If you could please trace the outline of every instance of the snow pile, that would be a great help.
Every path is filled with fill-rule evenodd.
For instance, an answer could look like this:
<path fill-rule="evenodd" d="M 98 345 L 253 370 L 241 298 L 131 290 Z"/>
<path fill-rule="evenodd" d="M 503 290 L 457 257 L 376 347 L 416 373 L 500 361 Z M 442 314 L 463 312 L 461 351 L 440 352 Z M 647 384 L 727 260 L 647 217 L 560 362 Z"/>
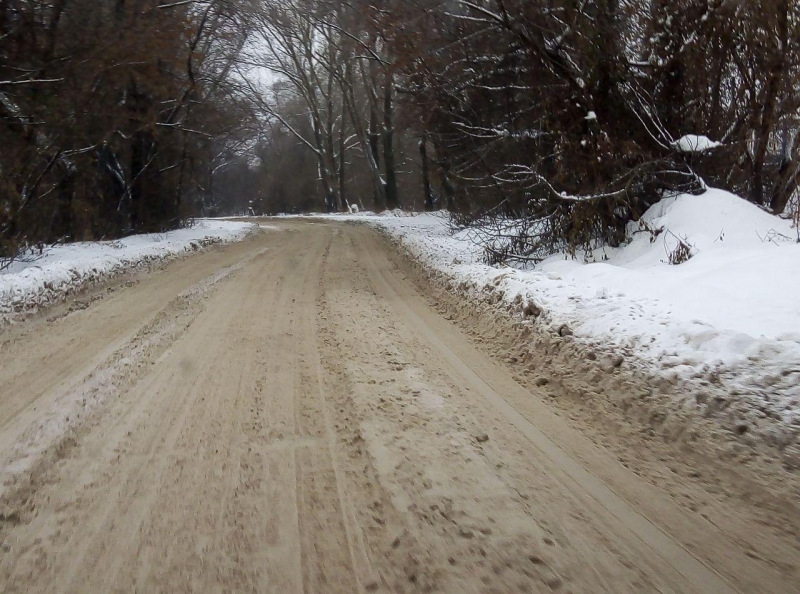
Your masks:
<path fill-rule="evenodd" d="M 9 320 L 18 315 L 60 302 L 69 295 L 79 291 L 92 284 L 103 281 L 126 271 L 175 257 L 183 253 L 197 250 L 208 245 L 241 240 L 253 230 L 253 224 L 213 220 L 201 220 L 194 227 L 161 234 L 137 235 L 114 241 L 75 243 L 46 249 L 41 256 L 12 262 L 10 266 L 0 272 L 0 322 Z"/>
<path fill-rule="evenodd" d="M 719 142 L 710 140 L 707 136 L 689 134 L 684 136 L 672 143 L 673 148 L 682 153 L 702 153 L 723 146 Z"/>
<path fill-rule="evenodd" d="M 425 263 L 458 283 L 467 282 L 478 291 L 491 284 L 509 305 L 519 297 L 544 312 L 543 318 L 555 328 L 566 324 L 576 340 L 608 346 L 658 374 L 677 380 L 710 380 L 723 376 L 728 390 L 739 390 L 765 402 L 772 415 L 788 422 L 800 418 L 800 248 L 797 231 L 790 222 L 771 215 L 733 194 L 711 189 L 701 196 L 686 195 L 665 199 L 650 209 L 639 223 L 629 226 L 630 243 L 622 248 L 601 250 L 575 259 L 563 255 L 551 257 L 534 270 L 499 268 L 482 265 L 480 248 L 468 240 L 468 232 L 451 233 L 444 213 L 401 218 L 377 216 L 362 218 L 399 240 L 410 252 Z M 669 265 L 669 255 L 681 241 L 690 247 L 690 259 L 679 265 Z"/>
<path fill-rule="evenodd" d="M 547 304 L 571 319 L 576 330 L 590 335 L 607 335 L 618 344 L 631 346 L 638 355 L 656 362 L 661 369 L 672 369 L 684 375 L 741 368 L 743 374 L 753 376 L 753 384 L 800 386 L 800 245 L 792 225 L 729 193 L 713 190 L 701 196 L 683 196 L 662 201 L 647 212 L 641 225 L 631 225 L 632 242 L 623 248 L 593 255 L 595 260 L 607 257 L 607 261 L 586 265 L 562 258 L 552 258 L 541 267 L 541 293 Z M 692 258 L 680 265 L 670 266 L 668 257 L 679 241 L 690 246 Z M 784 412 L 800 413 L 796 392 Z"/>

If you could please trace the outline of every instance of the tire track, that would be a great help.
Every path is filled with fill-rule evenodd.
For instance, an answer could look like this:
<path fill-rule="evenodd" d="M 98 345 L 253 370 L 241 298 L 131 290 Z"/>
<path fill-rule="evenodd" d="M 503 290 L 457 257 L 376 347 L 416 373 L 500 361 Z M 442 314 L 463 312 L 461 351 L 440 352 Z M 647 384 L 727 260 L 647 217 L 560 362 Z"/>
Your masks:
<path fill-rule="evenodd" d="M 680 532 L 673 528 L 694 521 L 660 493 L 645 505 L 628 493 L 650 493 L 632 475 L 516 382 L 509 371 L 469 344 L 465 336 L 432 309 L 390 260 L 386 244 L 365 228 L 281 220 L 282 232 L 261 236 L 235 261 L 211 260 L 192 291 L 164 292 L 134 338 L 99 360 L 95 346 L 75 355 L 92 369 L 46 391 L 73 403 L 95 386 L 96 400 L 57 445 L 48 444 L 4 498 L 0 529 L 0 591 L 8 592 L 148 591 L 159 592 L 231 591 L 324 594 L 427 592 L 493 594 L 518 591 L 665 592 L 793 591 L 792 568 L 750 559 L 736 542 L 712 542 L 725 532 L 707 532 L 705 524 Z M 36 402 L 42 409 L 14 416 L 1 436 L 21 435 L 60 411 L 49 406 L 47 397 Z M 91 332 L 93 311 L 104 313 L 110 302 L 101 302 L 57 322 L 71 333 Z M 40 337 L 31 336 L 14 344 L 32 367 L 17 377 L 33 374 Z M 113 299 L 141 299 L 135 287 Z"/>

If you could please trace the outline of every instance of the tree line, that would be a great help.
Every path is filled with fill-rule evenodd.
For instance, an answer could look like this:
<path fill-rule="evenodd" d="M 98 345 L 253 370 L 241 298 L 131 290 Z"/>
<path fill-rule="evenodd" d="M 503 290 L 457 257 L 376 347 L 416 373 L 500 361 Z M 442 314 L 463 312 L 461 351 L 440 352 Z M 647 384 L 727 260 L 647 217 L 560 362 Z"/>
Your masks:
<path fill-rule="evenodd" d="M 0 0 L 0 249 L 6 253 L 32 244 L 173 228 L 192 215 L 346 210 L 353 205 L 370 209 L 449 209 L 456 223 L 488 230 L 486 244 L 490 259 L 536 261 L 555 250 L 617 245 L 625 240 L 625 226 L 668 192 L 700 192 L 706 184 L 728 189 L 779 215 L 796 209 L 799 167 L 797 135 L 800 97 L 800 5 L 788 0 L 351 0 Z"/>
<path fill-rule="evenodd" d="M 143 0 L 0 0 L 0 257 L 11 257 L 23 249 L 59 242 L 116 237 L 132 233 L 157 232 L 178 227 L 210 199 L 216 169 L 251 138 L 250 111 L 244 99 L 231 92 L 227 81 L 246 37 L 240 3 Z"/>
<path fill-rule="evenodd" d="M 491 229 L 486 246 L 496 259 L 537 260 L 556 250 L 620 244 L 625 238 L 625 226 L 668 192 L 700 192 L 706 184 L 726 188 L 779 215 L 796 202 L 800 164 L 797 139 L 800 91 L 800 4 L 786 0 L 408 0 L 330 2 L 326 0 L 261 1 L 257 29 L 263 40 L 248 61 L 276 74 L 269 96 L 258 96 L 262 116 L 275 124 L 262 141 L 261 193 L 255 200 L 267 211 L 309 207 L 309 179 L 317 179 L 318 207 L 341 210 L 356 200 L 371 208 L 448 208 L 458 224 Z M 686 147 L 703 135 L 714 142 L 707 147 Z"/>

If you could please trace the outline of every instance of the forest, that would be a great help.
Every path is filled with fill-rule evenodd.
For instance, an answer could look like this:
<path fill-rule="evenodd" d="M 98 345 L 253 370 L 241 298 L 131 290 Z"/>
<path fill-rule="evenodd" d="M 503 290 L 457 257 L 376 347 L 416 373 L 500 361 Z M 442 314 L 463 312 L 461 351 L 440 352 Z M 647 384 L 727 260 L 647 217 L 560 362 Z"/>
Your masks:
<path fill-rule="evenodd" d="M 449 210 L 455 225 L 479 228 L 491 261 L 537 262 L 555 251 L 620 244 L 626 240 L 626 227 L 668 192 L 698 193 L 708 186 L 730 190 L 770 212 L 798 217 L 800 81 L 800 4 L 787 0 L 351 0 L 0 0 L 0 259 L 48 245 L 174 229 L 202 216 L 360 210 Z"/>

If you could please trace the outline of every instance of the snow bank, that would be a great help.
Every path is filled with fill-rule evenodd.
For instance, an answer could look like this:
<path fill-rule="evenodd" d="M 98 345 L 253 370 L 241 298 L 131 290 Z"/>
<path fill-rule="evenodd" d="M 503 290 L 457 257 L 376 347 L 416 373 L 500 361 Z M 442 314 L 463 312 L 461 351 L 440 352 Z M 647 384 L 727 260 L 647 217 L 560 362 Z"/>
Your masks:
<path fill-rule="evenodd" d="M 655 373 L 676 379 L 706 379 L 724 375 L 728 389 L 755 394 L 772 413 L 787 422 L 800 418 L 800 247 L 797 230 L 790 223 L 767 213 L 737 196 L 718 190 L 711 190 L 700 196 L 683 195 L 661 201 L 647 212 L 640 223 L 629 226 L 630 243 L 622 248 L 602 250 L 573 259 L 562 254 L 549 258 L 535 270 L 496 268 L 482 264 L 480 248 L 468 240 L 468 232 L 451 233 L 444 213 L 404 217 L 352 217 L 379 227 L 398 240 L 421 261 L 459 283 L 466 282 L 480 290 L 491 283 L 510 305 L 519 297 L 545 312 L 544 318 L 556 328 L 566 323 L 575 339 L 611 347 Z M 679 240 L 691 246 L 692 258 L 680 265 L 668 265 L 668 256 Z"/>
<path fill-rule="evenodd" d="M 83 289 L 90 285 L 131 269 L 166 259 L 213 244 L 242 240 L 254 228 L 250 223 L 210 220 L 201 220 L 193 227 L 160 234 L 138 235 L 115 241 L 75 243 L 49 248 L 39 257 L 14 262 L 0 273 L 0 322 L 7 321 L 18 315 L 60 302 L 67 296 Z"/>

